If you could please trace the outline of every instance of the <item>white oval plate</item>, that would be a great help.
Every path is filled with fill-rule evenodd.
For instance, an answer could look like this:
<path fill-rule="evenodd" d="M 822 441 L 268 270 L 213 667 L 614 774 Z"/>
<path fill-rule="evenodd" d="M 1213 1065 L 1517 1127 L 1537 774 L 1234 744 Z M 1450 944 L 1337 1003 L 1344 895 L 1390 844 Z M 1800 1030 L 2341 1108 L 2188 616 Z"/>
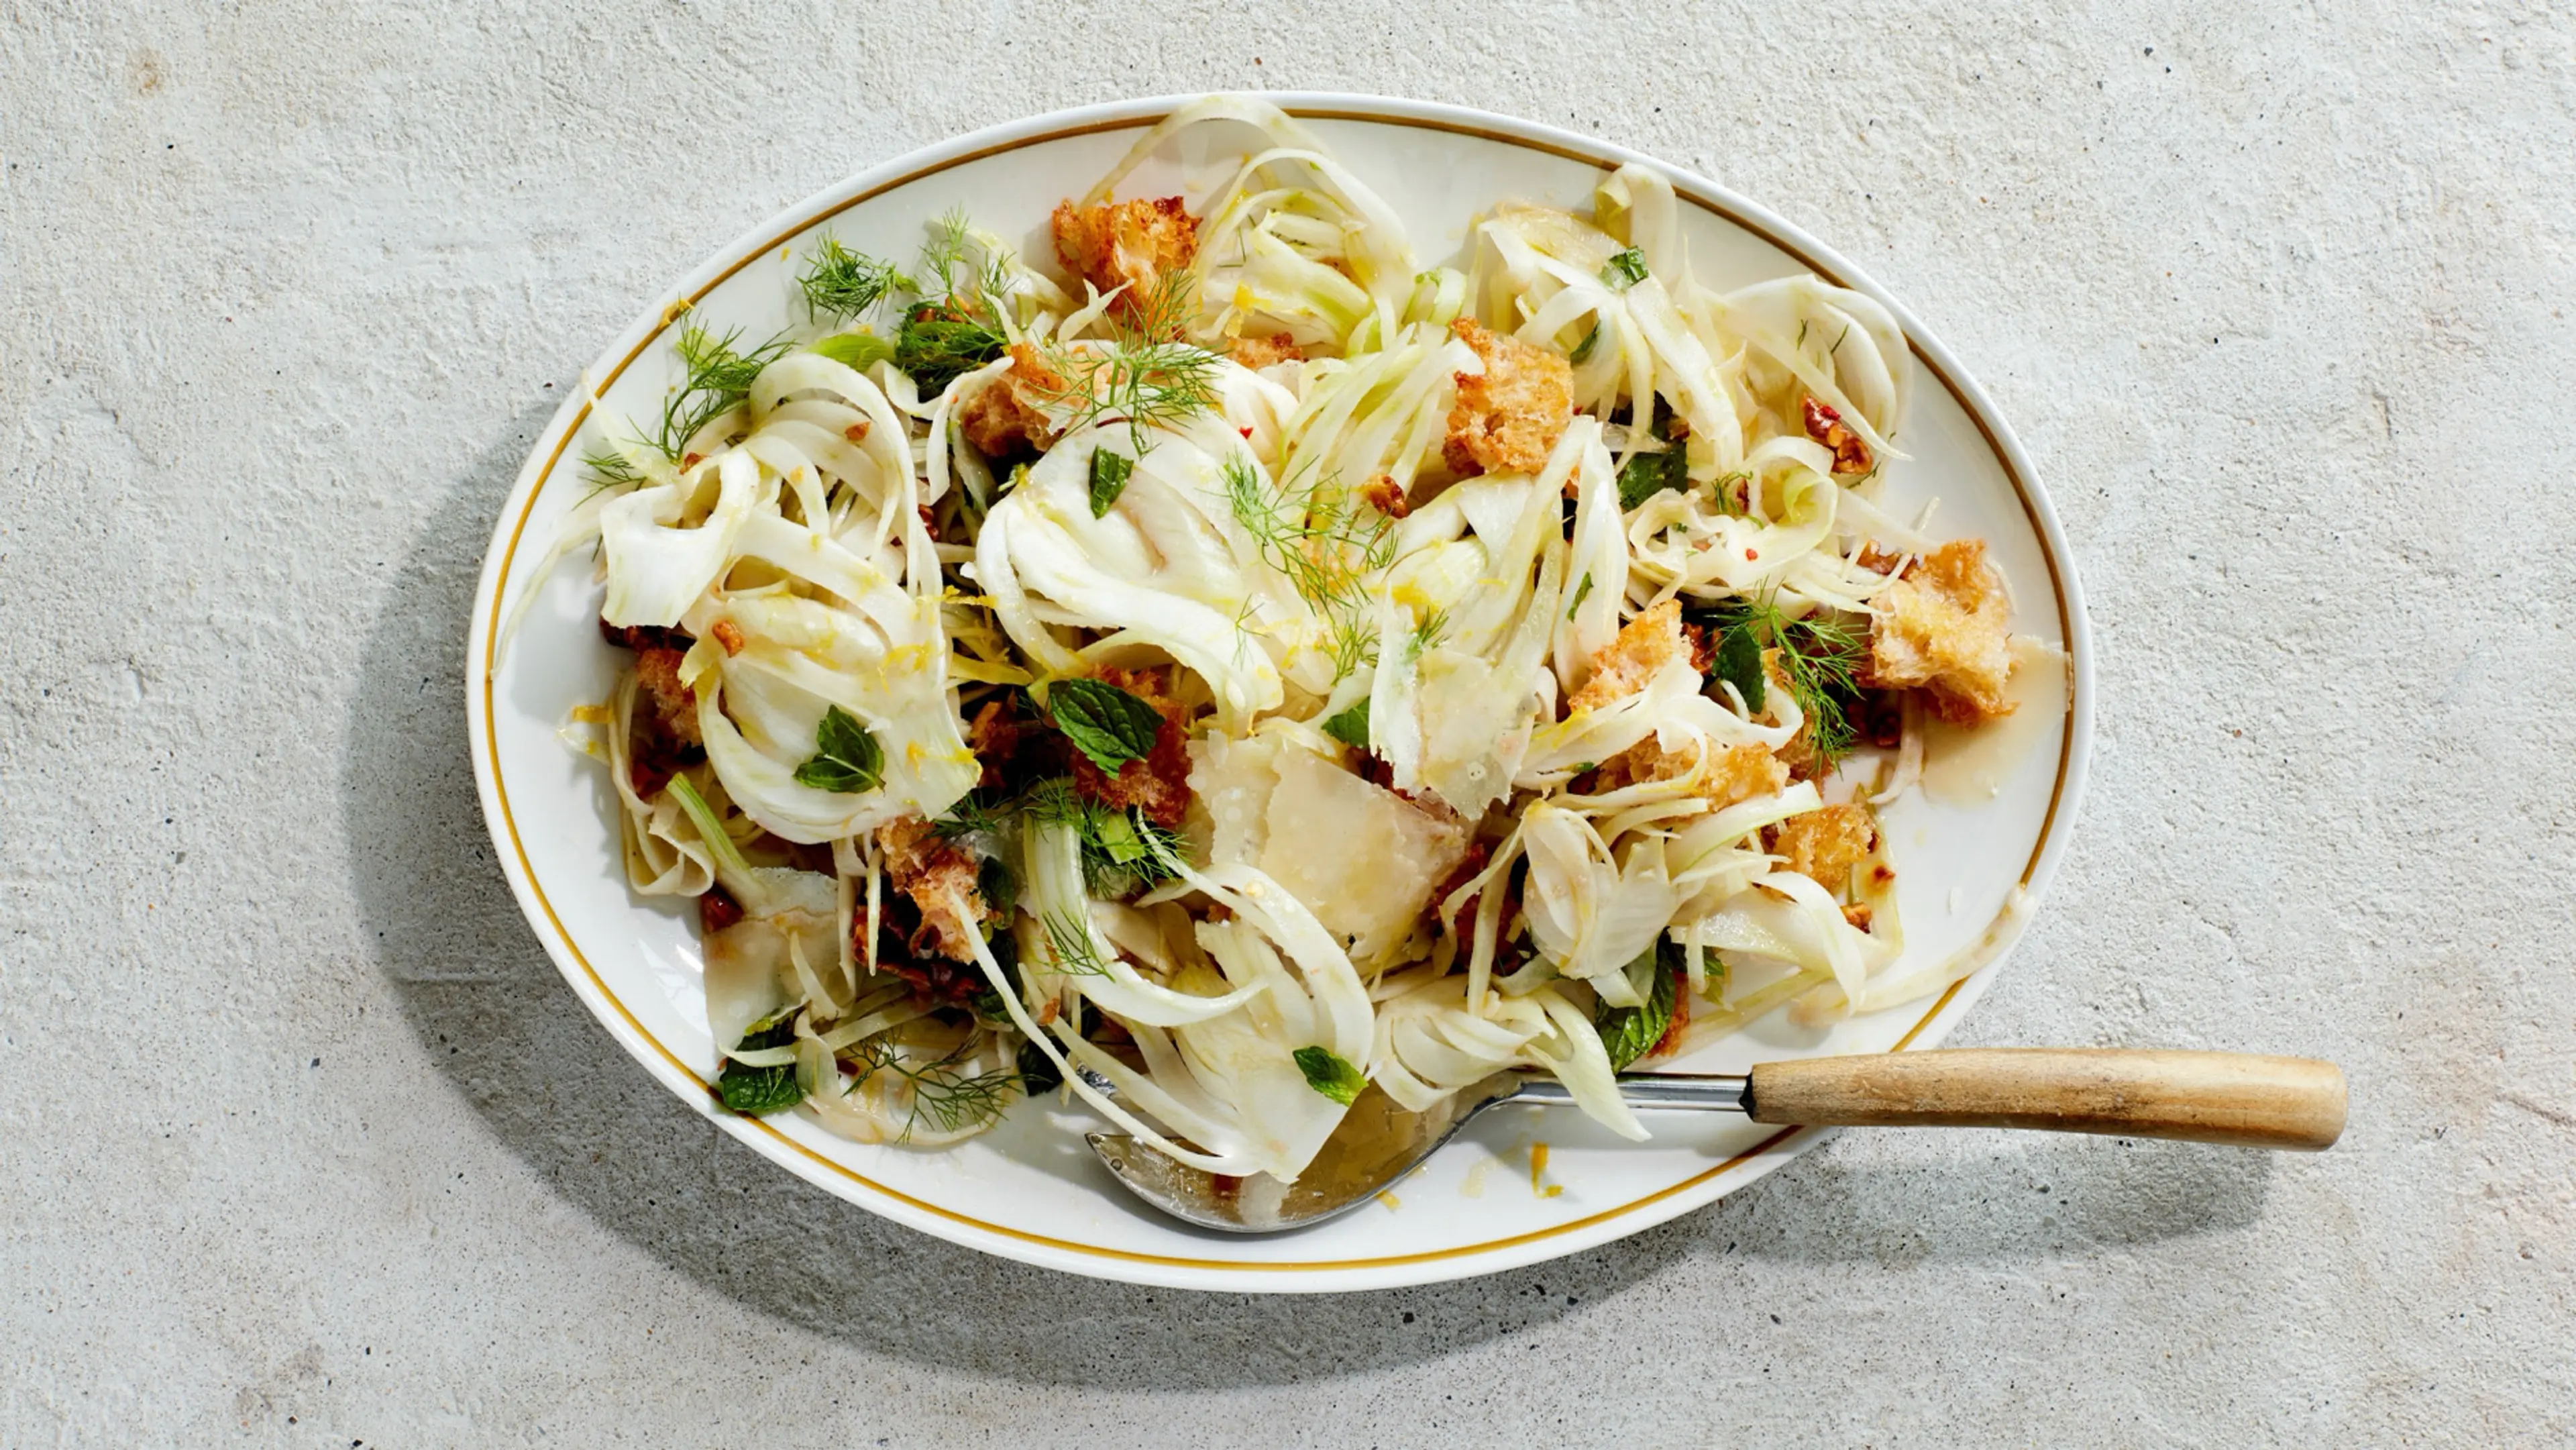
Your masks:
<path fill-rule="evenodd" d="M 1656 1115 L 1652 1143 L 1631 1146 L 1568 1112 L 1526 1107 L 1488 1113 L 1383 1205 L 1299 1234 L 1255 1238 L 1202 1234 L 1155 1216 L 1114 1186 L 1078 1136 L 1087 1115 L 1047 1099 L 1021 1105 L 991 1134 L 935 1152 L 843 1142 L 797 1116 L 747 1120 L 715 1109 L 692 914 L 630 894 L 619 863 L 610 789 L 602 769 L 557 740 L 571 708 L 606 696 L 616 665 L 596 628 L 597 594 L 585 568 L 541 569 L 560 519 L 585 491 L 577 460 L 592 441 L 588 400 L 573 397 L 544 431 L 501 512 L 482 576 L 468 640 L 467 705 L 479 794 L 505 871 L 536 933 L 579 997 L 637 1060 L 688 1103 L 767 1158 L 863 1208 L 948 1240 L 1035 1265 L 1140 1283 L 1216 1290 L 1318 1292 L 1399 1286 L 1496 1271 L 1582 1250 L 1686 1212 L 1761 1177 L 1821 1137 L 1714 1117 Z M 1910 796 L 1887 813 L 1912 966 L 1996 941 L 1999 913 L 2016 887 L 2036 897 L 2062 852 L 2083 776 L 2092 692 L 2086 627 L 2066 543 L 2025 457 L 1978 387 L 1906 311 L 1828 249 L 1755 204 L 1701 178 L 1664 166 L 1681 197 L 1695 272 L 1720 289 L 1803 271 L 1880 298 L 1906 329 L 1921 373 L 1888 499 L 1906 513 L 1938 497 L 1937 536 L 1983 535 L 2016 594 L 2015 629 L 2069 652 L 2066 712 L 2008 772 L 1992 802 L 1965 811 Z M 868 171 L 754 229 L 658 298 L 590 371 L 610 406 L 649 416 L 665 389 L 674 303 L 693 303 L 698 319 L 761 337 L 789 323 L 793 265 L 822 229 L 872 254 L 910 256 L 929 220 L 958 205 L 1035 256 L 1049 256 L 1043 219 L 1059 198 L 1082 191 L 1179 102 L 1161 97 L 1053 113 L 945 142 Z M 1426 265 L 1460 247 L 1470 218 L 1503 197 L 1584 207 L 1603 169 L 1653 159 L 1550 127 L 1437 104 L 1348 95 L 1271 94 L 1405 215 Z M 1982 992 L 2002 953 L 1941 996 L 1812 1033 L 1773 1017 L 1679 1065 L 1692 1071 L 1740 1070 L 1760 1059 L 1935 1045 Z M 1221 159 L 1166 149 L 1121 194 L 1170 195 Z M 527 613 L 505 651 L 496 630 L 530 589 Z M 1533 1182 L 1531 1146 L 1548 1144 L 1544 1182 Z"/>

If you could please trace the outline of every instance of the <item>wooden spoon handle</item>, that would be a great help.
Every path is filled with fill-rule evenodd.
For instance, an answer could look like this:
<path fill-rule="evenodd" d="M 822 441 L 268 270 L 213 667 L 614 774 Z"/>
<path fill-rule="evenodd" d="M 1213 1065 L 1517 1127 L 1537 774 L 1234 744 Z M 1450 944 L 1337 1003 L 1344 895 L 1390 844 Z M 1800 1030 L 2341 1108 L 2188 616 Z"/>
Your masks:
<path fill-rule="evenodd" d="M 2195 1051 L 2086 1049 L 1968 1049 L 1772 1062 L 1752 1068 L 1747 1113 L 1755 1122 L 1809 1125 L 1932 1125 L 2007 1127 L 2188 1140 L 2278 1149 L 2321 1150 L 2336 1142 L 2345 1122 L 2348 1091 L 2337 1067 L 2314 1059 Z"/>

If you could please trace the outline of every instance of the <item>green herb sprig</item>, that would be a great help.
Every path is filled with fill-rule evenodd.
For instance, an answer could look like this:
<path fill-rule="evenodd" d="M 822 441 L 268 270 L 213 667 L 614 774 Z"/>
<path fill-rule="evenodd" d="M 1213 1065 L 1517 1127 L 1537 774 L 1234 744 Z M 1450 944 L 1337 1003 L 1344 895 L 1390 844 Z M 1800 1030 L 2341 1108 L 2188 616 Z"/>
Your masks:
<path fill-rule="evenodd" d="M 1251 460 L 1235 455 L 1222 464 L 1221 479 L 1233 518 L 1252 536 L 1264 562 L 1286 578 L 1297 595 L 1324 621 L 1335 683 L 1375 660 L 1375 641 L 1367 628 L 1367 579 L 1391 563 L 1395 545 L 1393 523 L 1330 478 L 1299 484 L 1294 475 L 1274 489 L 1266 485 Z"/>
<path fill-rule="evenodd" d="M 1838 617 L 1821 613 L 1792 618 L 1772 596 L 1729 601 L 1701 618 L 1719 633 L 1715 661 L 1742 690 L 1747 650 L 1751 652 L 1753 678 L 1762 677 L 1761 652 L 1776 648 L 1782 679 L 1807 721 L 1807 738 L 1819 771 L 1828 770 L 1851 751 L 1857 734 L 1850 713 L 1858 698 L 1860 673 L 1869 655 L 1865 633 Z M 1761 694 L 1744 689 L 1747 708 L 1760 709 Z"/>
<path fill-rule="evenodd" d="M 1175 425 L 1217 406 L 1218 355 L 1180 339 L 1195 305 L 1196 278 L 1184 272 L 1169 274 L 1137 297 L 1133 309 L 1113 309 L 1108 315 L 1112 336 L 1106 346 L 1051 342 L 1040 344 L 1039 356 L 1063 383 L 1038 391 L 1037 399 L 1062 415 L 1062 428 L 1069 433 L 1103 422 L 1125 421 L 1133 452 L 1140 457 L 1149 446 L 1148 429 Z"/>
<path fill-rule="evenodd" d="M 794 1065 L 749 1066 L 727 1058 L 722 1064 L 716 1085 L 718 1096 L 729 1110 L 747 1116 L 760 1116 L 786 1110 L 801 1102 L 805 1096 Z M 751 1025 L 736 1050 L 760 1050 L 787 1047 L 794 1043 L 793 1011 L 774 1014 Z"/>
<path fill-rule="evenodd" d="M 1652 1050 L 1668 1032 L 1675 1012 L 1680 972 L 1671 952 L 1664 949 L 1671 944 L 1660 940 L 1626 969 L 1633 979 L 1641 967 L 1652 973 L 1651 985 L 1642 995 L 1646 998 L 1641 1006 L 1609 1009 L 1595 1024 L 1614 1070 L 1623 1070 Z"/>
<path fill-rule="evenodd" d="M 963 1072 L 964 1046 L 934 1062 L 917 1067 L 903 1063 L 894 1045 L 875 1040 L 862 1044 L 857 1060 L 851 1064 L 857 1075 L 847 1090 L 853 1092 L 881 1072 L 900 1078 L 908 1088 L 911 1102 L 899 1141 L 908 1141 L 916 1124 L 926 1119 L 938 1132 L 950 1132 L 995 1121 L 1023 1089 L 1022 1074 L 1009 1068 L 974 1073 Z"/>
<path fill-rule="evenodd" d="M 1105 977 L 1111 974 L 1109 964 L 1099 953 L 1095 942 L 1082 922 L 1060 913 L 1052 913 L 1040 919 L 1056 970 L 1064 974 Z"/>
<path fill-rule="evenodd" d="M 1083 797 L 1069 777 L 1054 777 L 1034 783 L 1016 797 L 996 799 L 985 793 L 970 794 L 933 826 L 944 837 L 1003 832 L 1019 818 L 1072 829 L 1080 844 L 1081 867 L 1089 894 L 1105 899 L 1122 899 L 1171 876 L 1167 861 L 1178 859 L 1184 846 L 1178 833 L 1157 825 L 1133 809 L 1123 811 Z"/>
<path fill-rule="evenodd" d="M 847 249 L 836 237 L 824 237 L 797 283 L 811 316 L 846 320 L 863 316 L 893 292 L 917 290 L 911 279 L 890 263 Z"/>
<path fill-rule="evenodd" d="M 683 329 L 676 345 L 684 370 L 683 384 L 667 397 L 655 447 L 674 462 L 684 462 L 687 445 L 708 423 L 744 402 L 758 373 L 791 349 L 789 340 L 779 337 L 745 350 L 739 328 L 719 337 L 694 324 Z"/>
<path fill-rule="evenodd" d="M 1123 493 L 1131 478 L 1137 461 L 1104 446 L 1095 449 L 1090 458 L 1088 477 L 1089 504 L 1093 518 L 1103 517 Z"/>
<path fill-rule="evenodd" d="M 1292 1055 L 1310 1087 L 1318 1093 L 1344 1106 L 1352 1104 L 1367 1086 L 1367 1080 L 1356 1067 L 1324 1047 L 1316 1045 L 1296 1049 Z"/>
<path fill-rule="evenodd" d="M 1323 721 L 1320 727 L 1326 735 L 1354 749 L 1365 750 L 1370 749 L 1371 700 L 1364 696 L 1353 705 Z"/>
<path fill-rule="evenodd" d="M 1138 696 L 1100 680 L 1076 677 L 1058 680 L 1047 687 L 1046 712 L 1066 738 L 1099 769 L 1115 777 L 1127 762 L 1149 756 L 1165 722 L 1159 711 Z"/>
<path fill-rule="evenodd" d="M 792 776 L 798 783 L 814 789 L 854 795 L 875 789 L 883 782 L 883 752 L 878 742 L 858 720 L 838 705 L 831 705 L 818 725 L 816 754 L 797 767 Z"/>
<path fill-rule="evenodd" d="M 1618 474 L 1617 485 L 1622 513 L 1631 512 L 1660 492 L 1688 490 L 1689 486 L 1687 448 L 1671 437 L 1671 414 L 1658 398 L 1655 403 L 1650 435 L 1667 446 L 1656 452 L 1638 452 L 1630 456 Z"/>

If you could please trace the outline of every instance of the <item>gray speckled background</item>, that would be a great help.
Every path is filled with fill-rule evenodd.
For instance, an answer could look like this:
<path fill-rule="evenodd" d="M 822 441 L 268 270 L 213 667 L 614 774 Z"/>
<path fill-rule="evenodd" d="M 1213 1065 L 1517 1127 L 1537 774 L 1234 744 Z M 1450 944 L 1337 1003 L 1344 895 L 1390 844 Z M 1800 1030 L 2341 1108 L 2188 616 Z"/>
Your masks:
<path fill-rule="evenodd" d="M 2566 1443 L 2576 1435 L 2576 824 L 2570 803 L 2576 355 L 2576 22 L 2541 5 L 2085 6 L 2025 19 L 1955 0 L 1846 12 L 1484 5 L 1267 9 L 693 5 L 207 5 L 0 5 L 0 1443 L 569 1444 Z M 1990 1135 L 1850 1134 L 1724 1203 L 1576 1261 L 1425 1290 L 1282 1302 L 1133 1290 L 1024 1270 L 885 1225 L 774 1170 L 682 1111 L 579 1010 L 519 920 L 484 844 L 462 737 L 459 642 L 486 529 L 525 447 L 583 363 L 659 286 L 752 221 L 868 162 L 991 121 L 1124 93 L 1260 85 L 1408 92 L 1548 119 L 1673 158 L 1764 199 L 1849 253 L 1943 334 L 2018 426 L 2066 518 L 2093 604 L 2103 693 L 2093 789 L 2053 899 L 1961 1042 L 2198 1044 L 2332 1055 L 2356 1085 L 2350 1136 L 2322 1159 Z"/>

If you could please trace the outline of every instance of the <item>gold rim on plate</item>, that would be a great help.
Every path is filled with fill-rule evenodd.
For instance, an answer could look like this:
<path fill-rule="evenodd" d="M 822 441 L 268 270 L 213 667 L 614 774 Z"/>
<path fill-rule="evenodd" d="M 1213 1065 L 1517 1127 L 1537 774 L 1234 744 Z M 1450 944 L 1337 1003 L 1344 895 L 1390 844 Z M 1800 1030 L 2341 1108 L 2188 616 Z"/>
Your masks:
<path fill-rule="evenodd" d="M 501 772 L 493 687 L 504 591 L 534 507 L 593 404 L 686 311 L 747 265 L 840 213 L 922 179 L 999 154 L 1104 131 L 1145 130 L 1163 120 L 1178 103 L 1160 99 L 1070 113 L 1117 112 L 1037 130 L 1044 116 L 1004 127 L 1000 139 L 961 138 L 956 151 L 905 169 L 842 199 L 800 209 L 754 245 L 735 247 L 733 262 L 659 313 L 658 320 L 582 398 L 568 400 L 548 429 L 556 435 L 552 450 L 516 487 L 526 496 L 480 581 L 469 648 L 468 713 L 481 715 L 475 751 L 489 790 L 489 823 L 524 893 L 552 929 L 558 964 L 568 958 L 624 1027 L 702 1094 L 709 1114 L 747 1140 L 759 1139 L 861 1189 L 959 1227 L 1075 1257 L 1067 1268 L 1085 1272 L 1081 1259 L 1262 1275 L 1382 1269 L 1463 1259 L 1574 1234 L 1671 1199 L 1822 1129 L 1789 1128 L 1677 1182 L 1583 1218 L 1478 1243 L 1404 1254 L 1324 1260 L 1253 1260 L 1191 1257 L 1108 1247 L 1040 1234 L 978 1219 L 881 1183 L 785 1134 L 763 1118 L 743 1118 L 715 1110 L 712 1085 L 647 1029 L 597 971 L 554 909 L 524 849 Z M 2045 862 L 2059 849 L 2059 822 L 2079 773 L 2078 745 L 2089 716 L 2090 662 L 2055 519 L 2025 477 L 2016 447 L 1999 436 L 1980 392 L 1956 379 L 1905 312 L 1847 268 L 1824 261 L 1822 247 L 1690 172 L 1546 127 L 1446 106 L 1394 101 L 1402 109 L 1362 109 L 1349 97 L 1317 97 L 1314 104 L 1282 103 L 1291 117 L 1401 126 L 1471 136 L 1608 169 L 1640 159 L 1669 175 L 1681 199 L 1763 240 L 1829 283 L 1867 292 L 1896 310 L 1913 353 L 1969 418 L 2011 484 L 2045 561 L 2069 666 L 2069 695 L 2052 794 L 2018 884 L 2035 892 Z M 1951 984 L 1889 1050 L 1905 1050 L 1996 963 Z"/>

